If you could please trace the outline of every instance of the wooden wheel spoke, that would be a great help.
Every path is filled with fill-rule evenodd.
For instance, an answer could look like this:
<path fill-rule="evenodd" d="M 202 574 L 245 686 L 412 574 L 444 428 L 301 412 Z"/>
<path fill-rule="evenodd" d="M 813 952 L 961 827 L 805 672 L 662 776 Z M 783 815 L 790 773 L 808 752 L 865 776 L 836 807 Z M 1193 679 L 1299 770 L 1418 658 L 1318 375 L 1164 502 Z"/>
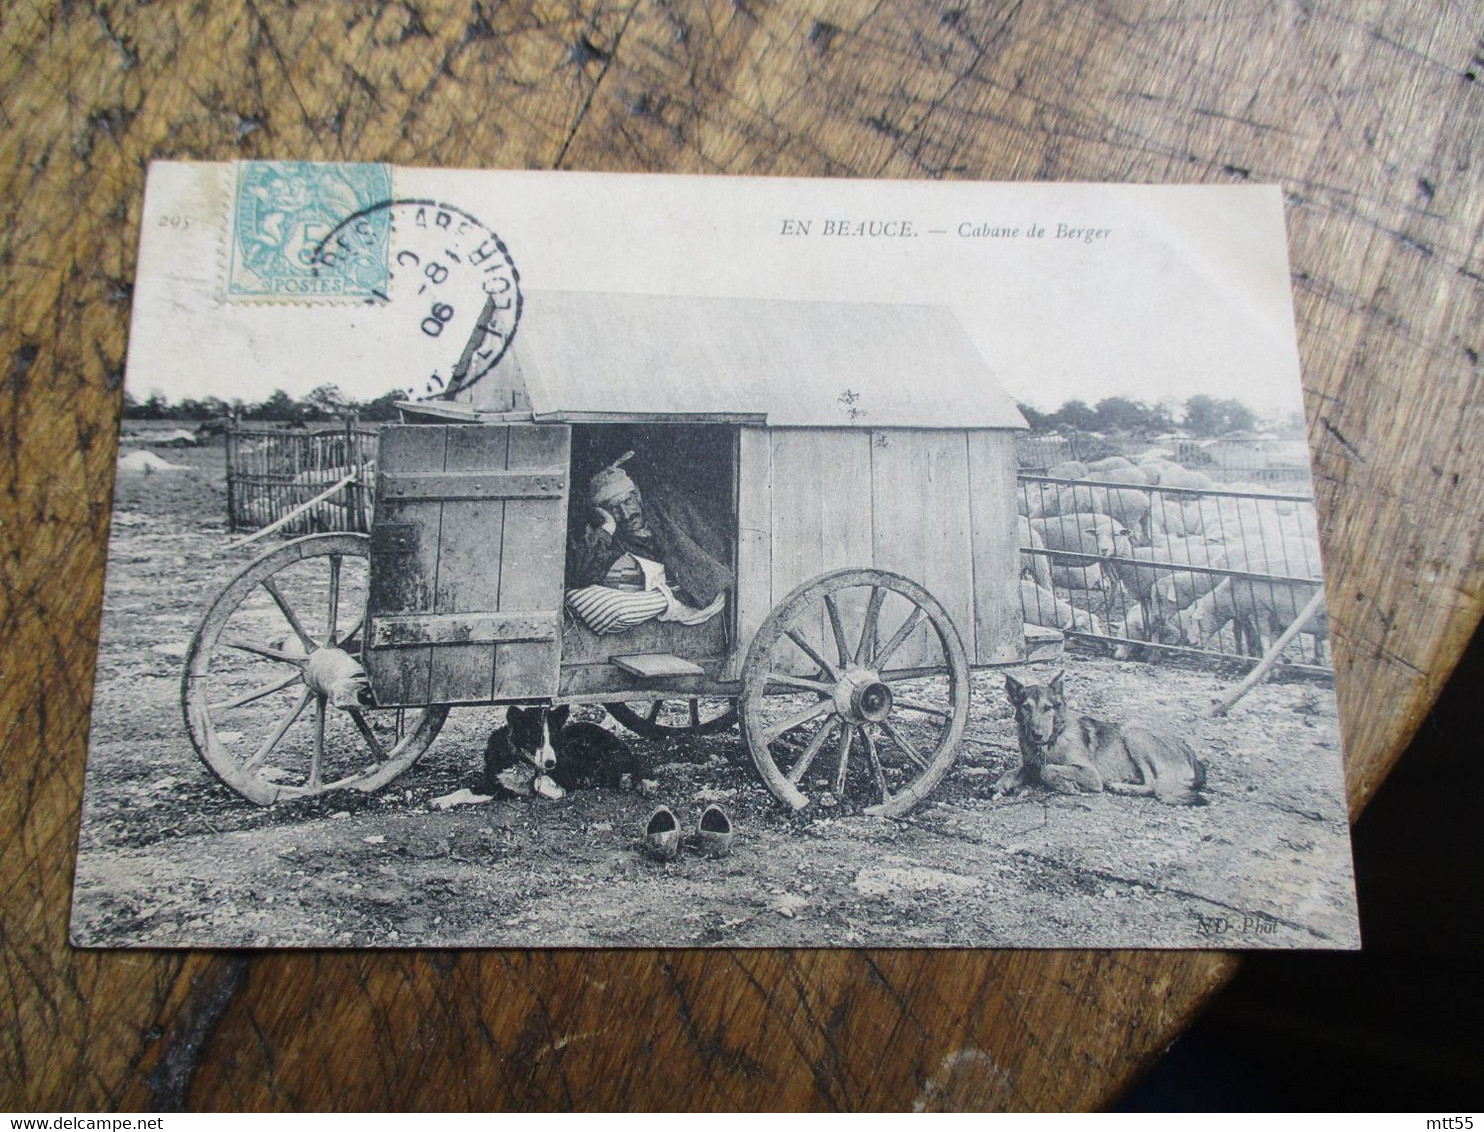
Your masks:
<path fill-rule="evenodd" d="M 311 653 L 319 646 L 308 634 L 297 615 L 285 598 L 272 578 L 268 577 L 262 580 L 261 585 L 271 596 L 306 651 Z"/>
<path fill-rule="evenodd" d="M 779 673 L 771 673 L 766 677 L 767 683 L 806 690 L 824 694 L 831 694 L 835 686 L 830 682 L 810 679 Z"/>
<path fill-rule="evenodd" d="M 928 761 L 921 756 L 916 749 L 890 722 L 884 720 L 880 722 L 881 728 L 897 747 L 904 754 L 921 769 L 926 770 L 929 765 Z"/>
<path fill-rule="evenodd" d="M 360 642 L 355 640 L 364 627 L 366 618 L 364 612 L 341 637 L 338 646 L 348 652 L 359 651 Z"/>
<path fill-rule="evenodd" d="M 874 664 L 874 654 L 880 613 L 887 591 L 883 586 L 873 586 L 864 618 L 860 637 L 854 659 L 857 666 L 866 666 Z"/>
<path fill-rule="evenodd" d="M 846 722 L 843 726 L 838 746 L 838 758 L 834 792 L 837 798 L 844 798 L 849 765 L 849 756 L 854 737 L 856 726 L 852 723 Z"/>
<path fill-rule="evenodd" d="M 700 711 L 699 700 L 694 698 L 689 701 L 689 714 L 690 726 L 694 729 L 700 727 Z"/>
<path fill-rule="evenodd" d="M 379 740 L 375 735 L 363 713 L 359 708 L 349 708 L 348 712 L 371 751 L 375 761 L 372 765 L 379 765 L 387 760 L 387 753 Z M 398 711 L 398 735 L 400 740 L 402 711 Z"/>
<path fill-rule="evenodd" d="M 276 747 L 290 727 L 299 717 L 314 694 L 306 686 L 301 693 L 292 710 L 282 718 L 268 737 L 244 766 L 247 771 L 255 770 Z"/>
<path fill-rule="evenodd" d="M 862 726 L 862 733 L 872 776 L 877 789 L 880 800 L 883 804 L 887 802 L 890 796 L 888 791 L 883 767 L 880 761 L 877 749 L 869 728 Z"/>
<path fill-rule="evenodd" d="M 310 789 L 318 789 L 321 783 L 321 771 L 324 752 L 327 698 L 323 693 L 315 696 L 313 745 L 309 772 L 308 785 Z"/>
<path fill-rule="evenodd" d="M 840 675 L 838 669 L 828 661 L 808 643 L 806 639 L 795 629 L 787 629 L 784 635 L 790 640 L 833 681 L 837 681 Z"/>
<path fill-rule="evenodd" d="M 647 723 L 654 723 L 658 717 L 663 705 L 663 701 L 659 700 L 651 701 L 649 709 L 644 717 Z"/>
<path fill-rule="evenodd" d="M 833 701 L 829 699 L 821 699 L 805 708 L 797 710 L 769 727 L 764 735 L 764 742 L 770 744 L 788 731 L 824 713 L 833 709 Z"/>
<path fill-rule="evenodd" d="M 952 714 L 949 710 L 914 700 L 898 697 L 894 695 L 892 703 L 894 707 L 936 716 L 946 719 L 952 718 Z"/>
<path fill-rule="evenodd" d="M 833 727 L 833 720 L 824 720 L 796 762 L 786 775 L 787 780 L 795 785 L 799 783 L 826 742 Z"/>
<path fill-rule="evenodd" d="M 330 573 L 326 638 L 327 644 L 334 645 L 336 637 L 342 556 L 338 555 L 329 555 Z"/>
<path fill-rule="evenodd" d="M 850 654 L 846 641 L 844 629 L 837 605 L 832 594 L 826 594 L 823 599 L 828 615 L 839 658 L 839 665 L 843 668 L 850 663 Z"/>
<path fill-rule="evenodd" d="M 285 689 L 302 679 L 300 672 L 296 671 L 281 679 L 235 697 L 229 700 L 208 705 L 208 710 L 213 714 L 223 713 L 246 705 Z"/>
<path fill-rule="evenodd" d="M 241 650 L 259 655 L 269 659 L 301 667 L 306 663 L 307 657 L 295 656 L 281 650 L 247 641 L 233 638 L 222 641 L 223 646 Z"/>
<path fill-rule="evenodd" d="M 883 667 L 891 656 L 906 640 L 917 627 L 924 620 L 926 615 L 921 607 L 915 607 L 912 612 L 880 651 L 874 661 L 874 666 L 879 670 Z"/>

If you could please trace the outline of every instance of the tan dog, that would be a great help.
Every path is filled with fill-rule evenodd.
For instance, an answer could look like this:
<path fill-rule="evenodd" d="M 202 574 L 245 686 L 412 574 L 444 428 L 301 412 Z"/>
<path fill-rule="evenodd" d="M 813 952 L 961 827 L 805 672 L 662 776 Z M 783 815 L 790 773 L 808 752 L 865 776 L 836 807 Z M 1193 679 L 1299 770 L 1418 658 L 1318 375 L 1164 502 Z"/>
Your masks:
<path fill-rule="evenodd" d="M 996 785 L 996 794 L 1009 793 L 1032 781 L 1062 793 L 1095 793 L 1103 791 L 1125 795 L 1153 796 L 1165 804 L 1200 805 L 1206 801 L 1198 793 L 1205 784 L 1205 767 L 1185 742 L 1135 726 L 1122 726 L 1066 710 L 1062 672 L 1046 685 L 1026 685 L 1006 675 L 1006 691 L 1016 711 L 1023 764 L 1002 776 Z"/>

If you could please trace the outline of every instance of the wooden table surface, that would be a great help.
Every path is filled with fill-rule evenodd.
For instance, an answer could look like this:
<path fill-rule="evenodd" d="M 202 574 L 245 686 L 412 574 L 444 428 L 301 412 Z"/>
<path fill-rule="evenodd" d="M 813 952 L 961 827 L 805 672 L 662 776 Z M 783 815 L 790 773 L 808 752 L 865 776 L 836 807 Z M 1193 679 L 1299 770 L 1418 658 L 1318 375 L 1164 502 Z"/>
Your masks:
<path fill-rule="evenodd" d="M 65 941 L 141 195 L 148 158 L 299 158 L 471 166 L 911 178 L 1283 183 L 1287 193 L 1293 287 L 1323 533 L 1352 813 L 1371 795 L 1440 688 L 1480 616 L 1481 416 L 1484 18 L 1476 5 L 1295 0 L 1291 3 L 815 3 L 730 0 L 292 4 L 269 0 L 207 4 L 7 4 L 0 12 L 0 169 L 4 290 L 0 303 L 0 599 L 4 632 L 3 679 L 0 1107 L 53 1110 L 200 1107 L 1088 1107 L 1110 1102 L 1237 967 L 1225 953 L 852 951 L 119 954 L 72 951 Z"/>

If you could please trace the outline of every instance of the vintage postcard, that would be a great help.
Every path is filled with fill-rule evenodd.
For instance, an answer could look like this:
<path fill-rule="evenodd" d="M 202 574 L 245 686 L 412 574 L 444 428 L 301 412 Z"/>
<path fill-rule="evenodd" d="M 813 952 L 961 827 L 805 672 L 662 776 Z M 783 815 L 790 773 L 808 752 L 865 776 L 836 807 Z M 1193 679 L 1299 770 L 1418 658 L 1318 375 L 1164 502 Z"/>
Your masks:
<path fill-rule="evenodd" d="M 816 946 L 1356 948 L 1359 944 L 1333 675 L 1290 297 L 1282 202 L 1277 188 L 851 182 L 434 170 L 376 164 L 154 164 L 145 197 L 72 923 L 81 947 Z"/>

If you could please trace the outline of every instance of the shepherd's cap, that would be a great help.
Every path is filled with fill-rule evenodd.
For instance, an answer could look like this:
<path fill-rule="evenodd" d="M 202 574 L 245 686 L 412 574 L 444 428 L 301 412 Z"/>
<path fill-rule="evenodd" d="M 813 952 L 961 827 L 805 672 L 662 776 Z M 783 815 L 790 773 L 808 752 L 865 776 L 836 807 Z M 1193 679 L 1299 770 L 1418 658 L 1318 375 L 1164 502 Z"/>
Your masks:
<path fill-rule="evenodd" d="M 631 449 L 592 476 L 589 483 L 589 493 L 590 503 L 594 506 L 600 506 L 605 503 L 637 490 L 635 483 L 620 466 L 636 454 Z"/>

